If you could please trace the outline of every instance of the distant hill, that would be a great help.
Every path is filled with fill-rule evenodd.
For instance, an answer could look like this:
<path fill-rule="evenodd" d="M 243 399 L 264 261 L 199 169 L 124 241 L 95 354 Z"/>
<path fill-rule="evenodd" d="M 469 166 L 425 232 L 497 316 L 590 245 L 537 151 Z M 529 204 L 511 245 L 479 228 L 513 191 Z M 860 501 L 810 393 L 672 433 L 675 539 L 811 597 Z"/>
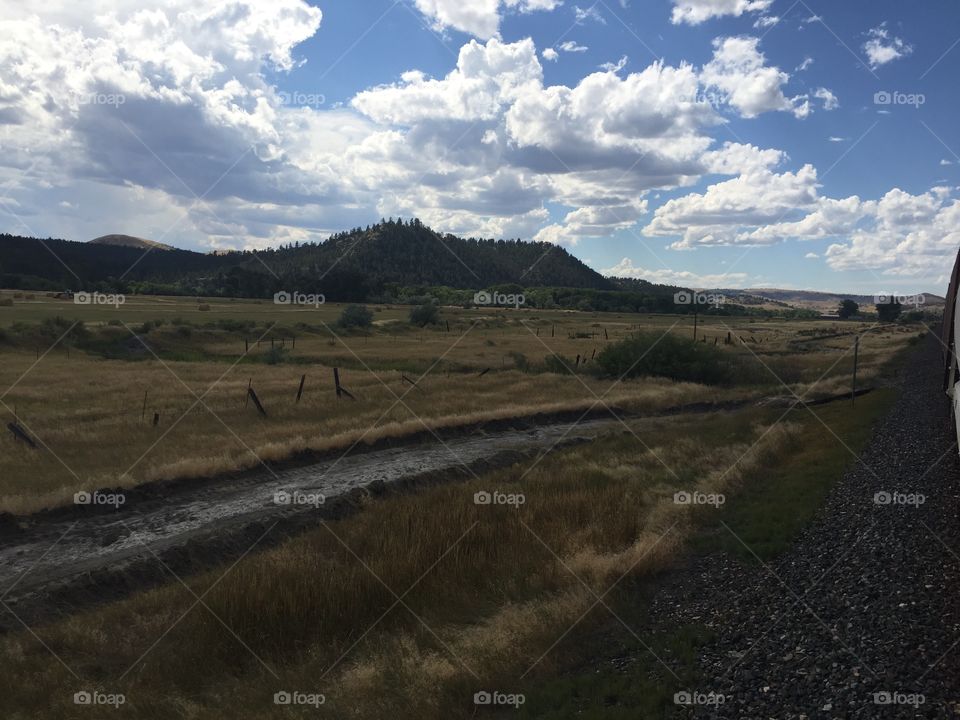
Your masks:
<path fill-rule="evenodd" d="M 874 295 L 847 294 L 815 291 L 768 288 L 734 289 L 726 288 L 709 291 L 731 296 L 736 295 L 755 298 L 758 302 L 752 304 L 763 304 L 763 300 L 773 304 L 786 305 L 798 308 L 808 308 L 820 311 L 835 310 L 843 299 L 849 299 L 863 306 L 873 306 L 877 300 Z M 944 305 L 945 299 L 941 296 L 929 293 L 923 293 L 925 306 L 935 306 Z"/>
<path fill-rule="evenodd" d="M 172 246 L 146 239 L 122 234 L 108 234 L 89 241 L 90 244 L 117 246 L 130 247 L 144 249 L 174 250 Z"/>
<path fill-rule="evenodd" d="M 340 233 L 323 242 L 289 245 L 274 249 L 213 254 L 169 248 L 162 252 L 143 252 L 154 247 L 149 240 L 127 236 L 107 236 L 87 243 L 0 235 L 0 285 L 44 289 L 88 289 L 100 285 L 120 289 L 126 286 L 139 292 L 247 297 L 268 297 L 280 290 L 323 293 L 333 300 L 357 301 L 388 296 L 399 287 L 436 286 L 477 290 L 500 285 L 517 285 L 523 287 L 560 287 L 602 291 L 616 291 L 617 285 L 556 245 L 515 240 L 467 239 L 435 232 L 418 221 L 389 221 Z M 647 294 L 666 295 L 665 288 Z"/>

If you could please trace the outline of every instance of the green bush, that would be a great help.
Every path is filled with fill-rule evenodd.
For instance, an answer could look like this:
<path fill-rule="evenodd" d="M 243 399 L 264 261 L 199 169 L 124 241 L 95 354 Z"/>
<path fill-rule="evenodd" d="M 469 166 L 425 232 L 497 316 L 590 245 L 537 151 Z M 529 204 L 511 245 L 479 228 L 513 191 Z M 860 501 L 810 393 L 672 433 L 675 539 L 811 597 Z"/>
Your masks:
<path fill-rule="evenodd" d="M 0 307 L 10 307 L 14 304 L 12 298 L 0 298 Z"/>
<path fill-rule="evenodd" d="M 573 374 L 574 370 L 575 361 L 558 354 L 552 354 L 545 357 L 544 364 L 547 372 L 562 374 Z"/>
<path fill-rule="evenodd" d="M 269 365 L 275 365 L 284 363 L 288 357 L 288 351 L 284 348 L 277 346 L 271 348 L 264 354 L 264 362 Z"/>
<path fill-rule="evenodd" d="M 440 322 L 440 317 L 439 308 L 432 302 L 428 302 L 421 305 L 417 305 L 411 309 L 409 318 L 411 324 L 421 327 L 428 325 L 436 324 Z"/>
<path fill-rule="evenodd" d="M 598 354 L 597 363 L 603 373 L 610 376 L 619 377 L 659 376 L 675 380 L 712 384 L 724 383 L 731 379 L 730 365 L 724 359 L 723 351 L 714 346 L 669 334 L 662 336 L 650 333 L 611 344 Z"/>
<path fill-rule="evenodd" d="M 347 328 L 351 328 L 355 327 L 362 328 L 371 327 L 373 320 L 373 314 L 366 306 L 360 305 L 348 305 L 342 312 L 337 322 L 340 327 Z"/>
<path fill-rule="evenodd" d="M 516 369 L 525 372 L 529 371 L 529 362 L 526 356 L 522 352 L 512 351 L 508 353 L 512 360 Z"/>

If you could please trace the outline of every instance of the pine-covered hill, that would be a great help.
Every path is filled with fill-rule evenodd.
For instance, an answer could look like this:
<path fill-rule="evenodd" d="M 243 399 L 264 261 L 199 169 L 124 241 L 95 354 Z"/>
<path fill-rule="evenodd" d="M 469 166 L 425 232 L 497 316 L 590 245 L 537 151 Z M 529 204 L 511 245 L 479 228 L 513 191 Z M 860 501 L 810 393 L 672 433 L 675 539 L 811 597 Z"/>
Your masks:
<path fill-rule="evenodd" d="M 461 238 L 438 234 L 415 219 L 407 223 L 393 220 L 335 235 L 323 242 L 291 245 L 269 250 L 208 254 L 176 249 L 143 250 L 133 247 L 0 235 L 0 286 L 51 290 L 135 286 L 137 291 L 192 293 L 260 298 L 282 289 L 325 293 L 331 298 L 360 300 L 383 293 L 388 286 L 444 286 L 461 289 L 479 289 L 497 285 L 515 284 L 525 287 L 564 287 L 600 290 L 613 290 L 615 285 L 563 249 L 546 243 Z"/>
<path fill-rule="evenodd" d="M 444 286 L 462 289 L 483 288 L 493 285 L 514 284 L 526 287 L 553 286 L 598 289 L 613 289 L 610 282 L 563 249 L 552 244 L 517 240 L 467 239 L 437 233 L 415 219 L 408 223 L 387 221 L 374 226 L 338 234 L 321 244 L 282 249 L 262 256 L 272 266 L 294 271 L 306 265 L 318 271 L 335 263 L 341 268 L 363 275 L 371 291 L 378 291 L 388 284 Z"/>

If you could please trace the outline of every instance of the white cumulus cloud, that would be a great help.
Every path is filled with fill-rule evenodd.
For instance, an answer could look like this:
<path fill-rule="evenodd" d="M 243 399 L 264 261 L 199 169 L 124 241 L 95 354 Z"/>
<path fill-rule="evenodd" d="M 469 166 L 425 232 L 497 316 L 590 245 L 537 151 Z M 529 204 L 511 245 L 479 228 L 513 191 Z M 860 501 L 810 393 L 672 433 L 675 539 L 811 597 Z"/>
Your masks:
<path fill-rule="evenodd" d="M 769 9 L 773 3 L 773 0 L 673 0 L 674 7 L 672 11 L 671 20 L 674 24 L 686 23 L 692 25 L 697 25 L 713 18 L 725 16 L 733 16 L 737 17 L 749 12 L 763 12 Z"/>
<path fill-rule="evenodd" d="M 904 42 L 901 38 L 890 35 L 886 27 L 886 22 L 872 29 L 867 32 L 868 39 L 863 45 L 863 49 L 866 54 L 870 64 L 873 69 L 903 57 L 912 53 L 913 48 Z"/>

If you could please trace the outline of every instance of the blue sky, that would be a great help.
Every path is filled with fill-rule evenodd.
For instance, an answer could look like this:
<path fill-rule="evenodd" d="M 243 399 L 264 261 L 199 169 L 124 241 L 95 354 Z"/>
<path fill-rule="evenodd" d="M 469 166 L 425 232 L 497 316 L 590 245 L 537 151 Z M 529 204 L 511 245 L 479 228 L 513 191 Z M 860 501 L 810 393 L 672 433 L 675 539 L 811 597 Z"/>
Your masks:
<path fill-rule="evenodd" d="M 783 287 L 854 291 L 942 291 L 960 241 L 958 97 L 954 81 L 960 60 L 960 6 L 944 0 L 917 5 L 891 1 L 683 0 L 431 0 L 160 2 L 147 10 L 130 0 L 95 0 L 82 10 L 58 1 L 41 10 L 10 4 L 0 26 L 0 217 L 7 232 L 83 240 L 109 232 L 124 232 L 196 249 L 266 246 L 314 239 L 388 215 L 418 216 L 436 229 L 466 235 L 519 237 L 559 243 L 600 271 L 694 286 Z M 38 37 L 28 48 L 16 38 Z"/>

